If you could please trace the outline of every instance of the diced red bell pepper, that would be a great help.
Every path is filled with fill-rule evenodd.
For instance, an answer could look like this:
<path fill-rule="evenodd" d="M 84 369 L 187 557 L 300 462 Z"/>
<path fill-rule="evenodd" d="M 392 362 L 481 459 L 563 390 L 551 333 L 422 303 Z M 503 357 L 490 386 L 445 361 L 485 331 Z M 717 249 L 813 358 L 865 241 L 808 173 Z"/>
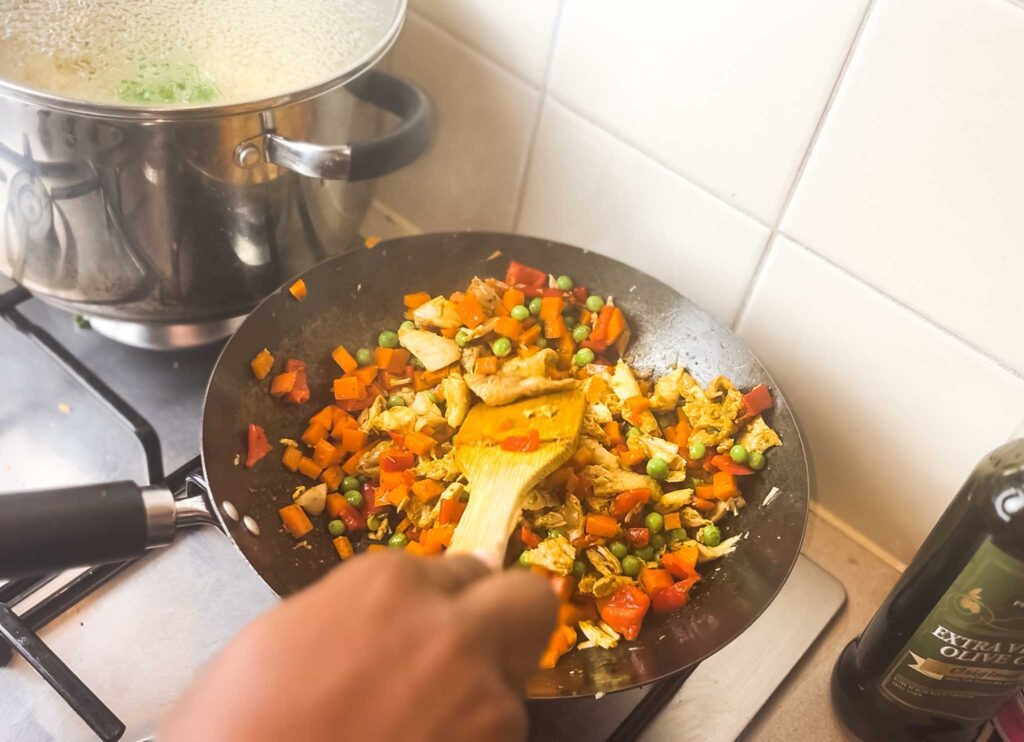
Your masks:
<path fill-rule="evenodd" d="M 364 516 L 379 513 L 387 510 L 388 504 L 378 504 L 378 488 L 370 483 L 365 483 L 362 488 L 363 500 L 363 504 L 362 509 Z"/>
<path fill-rule="evenodd" d="M 393 446 L 384 450 L 380 456 L 380 467 L 383 472 L 393 472 L 404 471 L 412 467 L 415 462 L 415 455 L 409 450 Z"/>
<path fill-rule="evenodd" d="M 576 286 L 570 291 L 576 303 L 581 304 L 585 304 L 589 294 L 588 289 L 584 286 Z"/>
<path fill-rule="evenodd" d="M 301 404 L 309 400 L 310 396 L 310 392 L 308 387 L 305 362 L 297 359 L 287 359 L 285 367 L 285 372 L 296 372 L 296 377 L 295 382 L 292 388 L 285 396 L 286 400 L 294 404 Z"/>
<path fill-rule="evenodd" d="M 580 343 L 580 347 L 589 348 L 597 354 L 605 352 L 609 346 L 605 340 L 600 340 L 589 338 Z"/>
<path fill-rule="evenodd" d="M 746 413 L 750 416 L 755 416 L 772 407 L 774 403 L 770 392 L 767 386 L 760 383 L 743 396 L 743 399 Z"/>
<path fill-rule="evenodd" d="M 461 518 L 468 504 L 463 502 L 457 497 L 451 497 L 441 501 L 438 519 L 439 525 L 452 524 L 457 524 Z"/>
<path fill-rule="evenodd" d="M 366 531 L 367 527 L 365 519 L 361 513 L 353 506 L 349 502 L 345 501 L 337 505 L 339 510 L 338 517 L 342 519 L 349 531 Z"/>
<path fill-rule="evenodd" d="M 638 636 L 643 620 L 651 603 L 651 599 L 640 589 L 632 585 L 622 585 L 610 597 L 598 600 L 598 608 L 601 619 L 628 640 L 633 640 Z"/>
<path fill-rule="evenodd" d="M 248 434 L 247 453 L 245 464 L 246 468 L 253 468 L 256 463 L 267 455 L 272 449 L 271 444 L 269 443 L 264 430 L 261 426 L 250 423 L 248 427 Z"/>
<path fill-rule="evenodd" d="M 646 504 L 649 500 L 651 496 L 651 491 L 647 488 L 639 488 L 625 491 L 616 496 L 613 505 L 613 514 L 616 519 L 620 520 L 626 516 L 633 508 L 640 504 Z"/>
<path fill-rule="evenodd" d="M 675 551 L 666 552 L 661 559 L 662 565 L 676 578 L 681 580 L 688 579 L 697 582 L 700 578 L 696 570 L 696 566 L 699 555 L 699 551 L 696 545 L 691 544 Z"/>
<path fill-rule="evenodd" d="M 734 462 L 728 454 L 717 454 L 711 458 L 711 465 L 720 471 L 724 471 L 734 475 L 744 476 L 745 475 L 751 475 L 756 472 L 745 465 Z"/>
<path fill-rule="evenodd" d="M 689 591 L 697 580 L 691 579 L 684 579 L 667 588 L 655 592 L 651 599 L 652 609 L 657 613 L 666 613 L 671 612 L 686 605 L 689 600 Z"/>
<path fill-rule="evenodd" d="M 632 547 L 639 549 L 646 547 L 650 541 L 650 530 L 645 527 L 627 528 L 627 539 Z"/>
<path fill-rule="evenodd" d="M 526 435 L 520 436 L 508 436 L 502 441 L 500 446 L 503 450 L 513 452 L 532 452 L 538 450 L 540 443 L 539 431 L 531 428 Z"/>
<path fill-rule="evenodd" d="M 520 539 L 526 547 L 531 549 L 536 547 L 541 543 L 541 539 L 537 536 L 529 525 L 525 522 L 521 524 L 520 533 Z"/>
<path fill-rule="evenodd" d="M 547 273 L 515 261 L 511 261 L 508 267 L 505 279 L 505 282 L 510 285 L 522 285 L 530 287 L 541 287 L 546 285 L 547 281 Z"/>

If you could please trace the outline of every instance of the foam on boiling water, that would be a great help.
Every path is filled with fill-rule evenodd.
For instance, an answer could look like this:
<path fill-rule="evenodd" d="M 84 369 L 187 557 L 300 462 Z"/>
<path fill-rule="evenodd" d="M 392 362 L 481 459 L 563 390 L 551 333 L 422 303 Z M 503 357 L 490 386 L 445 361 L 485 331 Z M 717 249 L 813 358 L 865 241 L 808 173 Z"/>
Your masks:
<path fill-rule="evenodd" d="M 68 98 L 106 103 L 149 105 L 223 103 L 254 100 L 306 87 L 342 71 L 379 41 L 392 18 L 384 13 L 376 0 L 99 0 L 0 0 L 0 79 Z"/>

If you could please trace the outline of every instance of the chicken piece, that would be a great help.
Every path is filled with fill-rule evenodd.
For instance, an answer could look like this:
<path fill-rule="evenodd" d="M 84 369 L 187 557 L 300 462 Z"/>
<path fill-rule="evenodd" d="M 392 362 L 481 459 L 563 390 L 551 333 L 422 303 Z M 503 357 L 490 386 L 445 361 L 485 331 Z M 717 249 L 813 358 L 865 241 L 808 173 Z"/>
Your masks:
<path fill-rule="evenodd" d="M 684 402 L 683 410 L 693 430 L 689 438 L 689 443 L 701 442 L 708 448 L 716 447 L 720 449 L 731 444 L 731 437 L 736 430 L 738 418 L 742 415 L 744 407 L 742 394 L 734 388 L 729 380 L 721 376 L 712 381 L 706 390 L 702 390 L 695 380 L 687 372 L 681 376 L 680 389 Z"/>
<path fill-rule="evenodd" d="M 369 451 L 364 454 L 357 465 L 357 473 L 370 477 L 375 477 L 379 474 L 380 468 L 380 457 L 383 451 L 393 445 L 389 439 L 378 443 Z"/>
<path fill-rule="evenodd" d="M 454 363 L 461 358 L 462 352 L 454 340 L 442 336 L 425 330 L 413 329 L 399 330 L 399 343 L 413 355 L 421 361 L 425 369 L 429 372 L 437 371 Z"/>
<path fill-rule="evenodd" d="M 689 503 L 693 500 L 694 489 L 680 489 L 667 492 L 663 494 L 660 501 L 655 504 L 654 509 L 662 514 L 678 510 Z"/>
<path fill-rule="evenodd" d="M 463 347 L 461 359 L 461 363 L 465 372 L 470 373 L 474 371 L 477 360 L 482 354 L 484 350 L 478 345 Z"/>
<path fill-rule="evenodd" d="M 610 596 L 623 585 L 632 585 L 636 584 L 634 579 L 624 575 L 601 575 L 597 573 L 588 573 L 579 580 L 578 587 L 579 592 L 601 598 Z"/>
<path fill-rule="evenodd" d="M 409 496 L 401 502 L 397 509 L 406 515 L 413 525 L 422 529 L 427 528 L 433 525 L 437 517 L 433 512 L 433 508 L 427 505 L 414 496 Z"/>
<path fill-rule="evenodd" d="M 386 399 L 382 396 L 378 395 L 368 408 L 364 409 L 360 414 L 358 418 L 359 429 L 367 434 L 372 433 L 374 429 L 371 425 L 371 421 L 387 409 Z"/>
<path fill-rule="evenodd" d="M 748 423 L 746 430 L 740 437 L 738 442 L 746 448 L 748 452 L 758 452 L 763 453 L 770 448 L 782 444 L 781 440 L 776 432 L 766 424 L 761 415 L 758 415 Z"/>
<path fill-rule="evenodd" d="M 558 497 L 549 491 L 539 487 L 535 487 L 526 494 L 523 499 L 522 507 L 524 511 L 537 511 L 557 506 L 561 500 Z"/>
<path fill-rule="evenodd" d="M 528 564 L 541 566 L 559 575 L 567 575 L 571 573 L 576 554 L 576 550 L 564 536 L 559 535 L 555 537 L 546 539 L 535 547 L 524 552 L 524 559 Z"/>
<path fill-rule="evenodd" d="M 303 488 L 301 492 L 293 495 L 293 502 L 301 507 L 311 516 L 318 516 L 322 514 L 325 508 L 327 493 L 327 484 L 321 483 L 307 489 Z"/>
<path fill-rule="evenodd" d="M 669 470 L 685 470 L 685 460 L 679 454 L 679 446 L 667 440 L 642 433 L 630 436 L 627 441 L 627 447 L 634 450 L 641 450 L 647 458 L 658 457 L 665 461 L 669 466 Z"/>
<path fill-rule="evenodd" d="M 699 554 L 697 563 L 701 563 L 717 559 L 732 553 L 737 547 L 742 535 L 737 535 L 721 541 L 718 546 L 712 547 L 696 542 Z"/>
<path fill-rule="evenodd" d="M 466 490 L 465 484 L 459 482 L 451 482 L 435 502 L 431 511 L 431 515 L 435 522 L 439 518 L 441 505 L 446 500 L 460 497 Z"/>
<path fill-rule="evenodd" d="M 624 419 L 632 421 L 633 416 L 627 404 L 629 399 L 641 396 L 641 391 L 634 375 L 627 363 L 620 359 L 617 364 L 610 380 L 611 389 L 622 403 L 622 412 Z M 635 422 L 642 432 L 653 434 L 660 434 L 660 428 L 652 412 L 648 409 L 637 414 Z"/>
<path fill-rule="evenodd" d="M 416 429 L 417 415 L 407 406 L 398 406 L 400 407 L 386 408 L 366 421 L 366 432 L 387 432 L 410 433 Z"/>
<path fill-rule="evenodd" d="M 475 297 L 488 317 L 497 314 L 501 299 L 497 292 L 493 289 L 484 281 L 477 277 L 473 277 L 466 291 Z"/>
<path fill-rule="evenodd" d="M 435 459 L 421 458 L 419 462 L 412 470 L 418 477 L 430 479 L 441 482 L 452 482 L 460 476 L 461 472 L 453 454 L 450 450 L 445 455 Z"/>
<path fill-rule="evenodd" d="M 595 496 L 608 496 L 632 489 L 647 488 L 656 496 L 662 492 L 658 482 L 649 476 L 638 474 L 629 470 L 615 469 L 595 464 L 584 466 L 580 473 L 591 481 Z"/>
<path fill-rule="evenodd" d="M 588 451 L 591 455 L 594 464 L 610 469 L 621 469 L 621 463 L 618 457 L 595 440 L 585 437 L 580 438 L 579 448 Z"/>
<path fill-rule="evenodd" d="M 622 575 L 622 568 L 620 560 L 605 546 L 599 545 L 588 549 L 584 552 L 590 562 L 597 571 L 604 576 L 617 575 Z"/>
<path fill-rule="evenodd" d="M 616 647 L 621 637 L 613 628 L 603 621 L 596 623 L 589 621 L 583 620 L 578 622 L 579 628 L 587 638 L 588 640 L 577 645 L 579 649 L 586 649 L 594 647 L 609 649 Z"/>
<path fill-rule="evenodd" d="M 487 404 L 495 406 L 511 403 L 521 398 L 534 396 L 561 389 L 572 387 L 576 382 L 572 379 L 556 380 L 548 379 L 545 375 L 547 366 L 556 363 L 557 355 L 552 349 L 545 349 L 529 357 L 512 359 L 504 364 L 497 374 L 487 375 L 472 373 L 466 374 L 465 379 L 471 390 Z"/>
<path fill-rule="evenodd" d="M 456 328 L 461 325 L 461 321 L 456 310 L 455 305 L 443 296 L 438 296 L 416 308 L 412 313 L 412 319 L 417 328 Z"/>
<path fill-rule="evenodd" d="M 652 410 L 656 412 L 669 412 L 675 409 L 680 398 L 680 381 L 685 370 L 682 366 L 678 366 L 672 371 L 656 380 L 653 394 L 649 399 Z"/>
<path fill-rule="evenodd" d="M 681 521 L 684 527 L 693 529 L 702 527 L 713 521 L 702 516 L 700 512 L 692 508 L 687 507 L 680 511 Z"/>
<path fill-rule="evenodd" d="M 581 429 L 581 438 L 583 437 L 595 440 L 603 444 L 608 442 L 607 434 L 601 424 L 591 415 L 585 411 Z"/>
<path fill-rule="evenodd" d="M 428 391 L 415 392 L 415 394 L 411 401 L 407 403 L 410 408 L 417 416 L 416 430 L 419 430 L 426 426 L 436 428 L 447 423 L 447 418 L 441 411 L 439 406 L 432 400 Z"/>
<path fill-rule="evenodd" d="M 441 392 L 446 404 L 446 422 L 453 430 L 461 426 L 468 412 L 470 404 L 469 389 L 461 374 L 453 372 L 443 379 L 441 383 Z"/>
<path fill-rule="evenodd" d="M 498 318 L 496 317 L 483 322 L 475 328 L 471 329 L 464 327 L 460 331 L 467 342 L 483 337 L 492 332 L 497 323 Z"/>
<path fill-rule="evenodd" d="M 614 507 L 614 497 L 608 497 L 588 496 L 584 498 L 589 512 L 605 515 L 613 515 Z"/>

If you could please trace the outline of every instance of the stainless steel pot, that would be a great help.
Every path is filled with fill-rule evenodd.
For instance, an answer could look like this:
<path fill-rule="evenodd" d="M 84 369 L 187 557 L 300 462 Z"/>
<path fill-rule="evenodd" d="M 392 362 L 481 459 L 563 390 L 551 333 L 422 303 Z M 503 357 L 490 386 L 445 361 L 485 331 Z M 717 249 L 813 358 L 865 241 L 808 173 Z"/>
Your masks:
<path fill-rule="evenodd" d="M 65 99 L 0 81 L 0 270 L 47 302 L 91 318 L 95 328 L 132 344 L 150 347 L 177 347 L 208 342 L 228 334 L 256 303 L 287 279 L 352 246 L 372 195 L 372 180 L 412 161 L 428 147 L 434 122 L 428 97 L 413 85 L 372 68 L 401 31 L 406 0 L 392 0 L 393 19 L 380 41 L 350 68 L 313 87 L 271 99 L 233 105 L 186 108 L 119 107 Z M 397 126 L 381 136 L 382 110 L 399 116 Z"/>

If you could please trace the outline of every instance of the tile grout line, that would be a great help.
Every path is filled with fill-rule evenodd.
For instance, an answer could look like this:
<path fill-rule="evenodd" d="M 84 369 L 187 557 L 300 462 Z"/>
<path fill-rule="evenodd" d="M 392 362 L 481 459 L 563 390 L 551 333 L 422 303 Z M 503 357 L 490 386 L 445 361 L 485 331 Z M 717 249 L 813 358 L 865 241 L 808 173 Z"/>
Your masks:
<path fill-rule="evenodd" d="M 901 573 L 905 571 L 907 565 L 901 560 L 868 536 L 826 507 L 818 502 L 810 500 L 807 505 L 811 513 L 840 532 L 856 544 L 870 553 L 888 566 Z"/>
<path fill-rule="evenodd" d="M 848 69 L 859 46 L 870 16 L 876 5 L 876 0 L 869 0 L 825 104 L 809 140 L 792 181 L 769 233 L 768 238 L 738 306 L 730 329 L 735 332 L 743 319 L 775 244 L 783 220 L 791 204 L 832 107 L 847 74 Z"/>
<path fill-rule="evenodd" d="M 540 124 L 544 110 L 548 103 L 548 84 L 553 65 L 553 61 L 561 30 L 566 0 L 560 0 L 547 54 L 540 91 L 540 99 L 531 129 L 528 136 L 528 140 L 516 195 L 516 202 L 513 212 L 511 228 L 514 233 L 518 233 L 525 199 L 525 191 L 532 164 Z"/>

